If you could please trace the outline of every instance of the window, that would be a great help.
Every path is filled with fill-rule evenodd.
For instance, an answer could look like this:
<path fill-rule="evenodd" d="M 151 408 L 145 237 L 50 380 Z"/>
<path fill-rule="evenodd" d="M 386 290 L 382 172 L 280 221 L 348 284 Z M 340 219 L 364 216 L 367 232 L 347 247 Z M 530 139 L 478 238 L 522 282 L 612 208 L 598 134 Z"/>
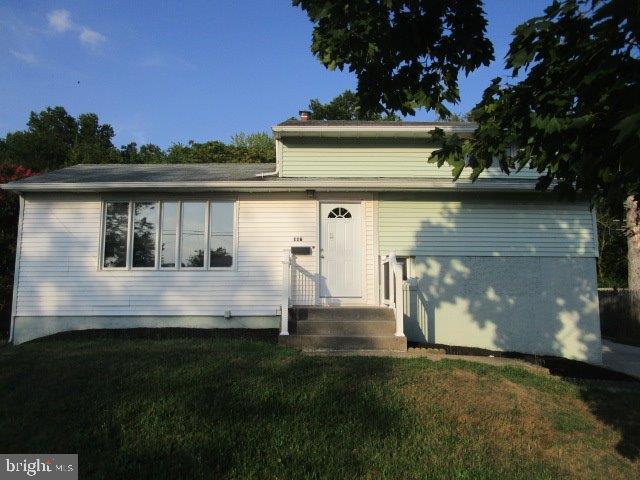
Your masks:
<path fill-rule="evenodd" d="M 129 202 L 106 202 L 105 207 L 104 234 L 103 267 L 108 268 L 123 268 L 127 266 L 127 256 L 129 217 Z"/>
<path fill-rule="evenodd" d="M 133 208 L 133 252 L 132 265 L 134 268 L 139 267 L 151 268 L 155 267 L 157 216 L 157 204 L 154 202 L 135 202 Z"/>
<path fill-rule="evenodd" d="M 331 210 L 328 215 L 328 218 L 351 218 L 352 216 L 350 212 L 345 208 L 339 207 L 338 207 Z"/>
<path fill-rule="evenodd" d="M 233 266 L 235 245 L 235 201 L 170 201 L 166 202 L 144 201 L 137 202 L 117 201 L 108 201 L 104 203 L 102 268 L 169 268 L 173 269 L 188 268 L 193 269 L 228 268 Z"/>
<path fill-rule="evenodd" d="M 209 247 L 209 267 L 231 267 L 233 263 L 234 204 L 231 202 L 210 202 Z"/>
<path fill-rule="evenodd" d="M 162 209 L 160 251 L 160 266 L 164 268 L 176 268 L 176 263 L 177 238 L 178 226 L 178 202 L 162 202 Z"/>
<path fill-rule="evenodd" d="M 203 202 L 183 202 L 182 206 L 181 225 L 181 267 L 196 268 L 204 266 L 205 241 L 206 204 Z"/>

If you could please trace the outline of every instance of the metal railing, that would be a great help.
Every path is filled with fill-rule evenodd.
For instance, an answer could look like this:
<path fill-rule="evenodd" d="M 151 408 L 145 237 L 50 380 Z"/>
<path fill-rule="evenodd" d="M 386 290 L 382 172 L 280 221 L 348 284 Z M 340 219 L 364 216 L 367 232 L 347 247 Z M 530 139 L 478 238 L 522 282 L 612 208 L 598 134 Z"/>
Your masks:
<path fill-rule="evenodd" d="M 395 252 L 390 252 L 388 255 L 382 258 L 383 273 L 382 277 L 383 285 L 383 303 L 393 309 L 396 325 L 395 336 L 404 337 L 404 291 L 403 268 L 396 258 Z M 282 279 L 281 318 L 280 335 L 289 335 L 288 322 L 289 324 L 289 310 L 292 295 L 291 278 L 292 259 L 290 250 L 284 250 L 282 260 Z"/>

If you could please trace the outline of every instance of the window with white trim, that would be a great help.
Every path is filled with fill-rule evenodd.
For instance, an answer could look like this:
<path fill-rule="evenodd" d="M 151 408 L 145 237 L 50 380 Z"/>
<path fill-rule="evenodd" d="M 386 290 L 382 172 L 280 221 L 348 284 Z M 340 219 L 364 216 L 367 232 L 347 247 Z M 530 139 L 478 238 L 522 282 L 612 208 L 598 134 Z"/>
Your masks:
<path fill-rule="evenodd" d="M 161 268 L 176 268 L 176 260 L 178 240 L 178 228 L 179 206 L 178 202 L 162 202 L 161 206 L 162 216 L 161 220 L 160 259 L 160 264 Z"/>
<path fill-rule="evenodd" d="M 101 264 L 102 269 L 208 269 L 229 268 L 234 266 L 236 226 L 234 201 L 186 201 L 133 201 L 104 201 Z"/>
<path fill-rule="evenodd" d="M 209 266 L 213 268 L 226 267 L 231 267 L 233 263 L 233 258 L 234 238 L 233 234 L 234 228 L 234 202 L 211 202 L 210 207 L 209 238 Z"/>
<path fill-rule="evenodd" d="M 129 202 L 106 202 L 104 210 L 105 212 L 104 227 L 103 250 L 103 267 L 108 268 L 123 268 L 127 266 L 128 241 L 129 215 Z"/>
<path fill-rule="evenodd" d="M 180 250 L 181 268 L 200 268 L 204 267 L 204 259 L 206 247 L 205 227 L 206 219 L 206 202 L 182 202 L 181 223 Z"/>
<path fill-rule="evenodd" d="M 156 259 L 157 226 L 158 222 L 157 217 L 157 213 L 158 207 L 156 202 L 133 202 L 133 241 L 132 268 L 154 268 Z"/>

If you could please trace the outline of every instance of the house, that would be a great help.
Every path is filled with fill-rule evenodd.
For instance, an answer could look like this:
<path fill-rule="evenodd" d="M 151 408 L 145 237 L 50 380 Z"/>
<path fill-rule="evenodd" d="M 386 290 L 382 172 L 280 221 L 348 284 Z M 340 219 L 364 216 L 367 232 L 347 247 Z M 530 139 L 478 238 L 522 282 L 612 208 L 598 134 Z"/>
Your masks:
<path fill-rule="evenodd" d="M 595 216 L 587 201 L 565 202 L 552 193 L 535 192 L 535 170 L 508 175 L 491 169 L 474 182 L 463 177 L 452 183 L 450 170 L 427 162 L 433 147 L 428 138 L 435 127 L 466 136 L 475 128 L 469 123 L 312 121 L 304 118 L 275 125 L 277 164 L 77 165 L 2 186 L 21 195 L 21 204 L 11 336 L 15 344 L 60 331 L 93 328 L 165 327 L 280 329 L 282 343 L 317 348 L 404 349 L 409 341 L 554 355 L 600 363 L 601 352 L 596 275 L 597 240 Z"/>

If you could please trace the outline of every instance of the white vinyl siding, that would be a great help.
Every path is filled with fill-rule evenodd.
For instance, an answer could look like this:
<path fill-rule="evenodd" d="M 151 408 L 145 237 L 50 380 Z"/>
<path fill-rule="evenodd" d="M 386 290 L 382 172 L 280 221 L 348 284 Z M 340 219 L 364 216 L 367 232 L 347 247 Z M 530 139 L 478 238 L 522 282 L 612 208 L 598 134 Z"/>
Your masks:
<path fill-rule="evenodd" d="M 347 178 L 374 178 L 378 177 L 401 178 L 452 178 L 452 169 L 447 164 L 440 168 L 435 164 L 427 162 L 435 147 L 423 139 L 399 139 L 307 138 L 285 138 L 282 144 L 282 175 L 286 177 Z M 539 174 L 534 170 L 526 169 L 508 176 L 495 166 L 482 174 L 481 178 L 538 178 Z M 460 178 L 467 178 L 470 174 L 464 173 Z"/>
<path fill-rule="evenodd" d="M 289 249 L 295 237 L 302 237 L 304 244 L 313 247 L 311 256 L 297 256 L 293 287 L 294 304 L 314 304 L 316 300 L 317 262 L 317 200 L 309 199 L 303 194 L 240 194 L 237 204 L 237 242 L 234 268 L 187 270 L 163 269 L 101 269 L 99 263 L 101 236 L 101 199 L 99 195 L 26 195 L 25 202 L 16 316 L 96 316 L 105 315 L 122 316 L 145 315 L 223 315 L 227 309 L 234 316 L 276 315 L 281 301 L 282 266 L 283 251 Z M 375 259 L 368 259 L 366 264 L 375 263 Z M 367 290 L 374 291 L 373 285 L 367 285 Z M 367 250 L 375 251 L 371 244 Z"/>
<path fill-rule="evenodd" d="M 565 202 L 555 201 L 547 197 L 507 196 L 487 198 L 477 196 L 456 198 L 430 194 L 419 195 L 385 194 L 380 196 L 379 207 L 379 237 L 380 253 L 385 254 L 392 250 L 401 255 L 504 256 L 532 256 L 597 257 L 596 233 L 593 214 L 585 202 Z"/>

